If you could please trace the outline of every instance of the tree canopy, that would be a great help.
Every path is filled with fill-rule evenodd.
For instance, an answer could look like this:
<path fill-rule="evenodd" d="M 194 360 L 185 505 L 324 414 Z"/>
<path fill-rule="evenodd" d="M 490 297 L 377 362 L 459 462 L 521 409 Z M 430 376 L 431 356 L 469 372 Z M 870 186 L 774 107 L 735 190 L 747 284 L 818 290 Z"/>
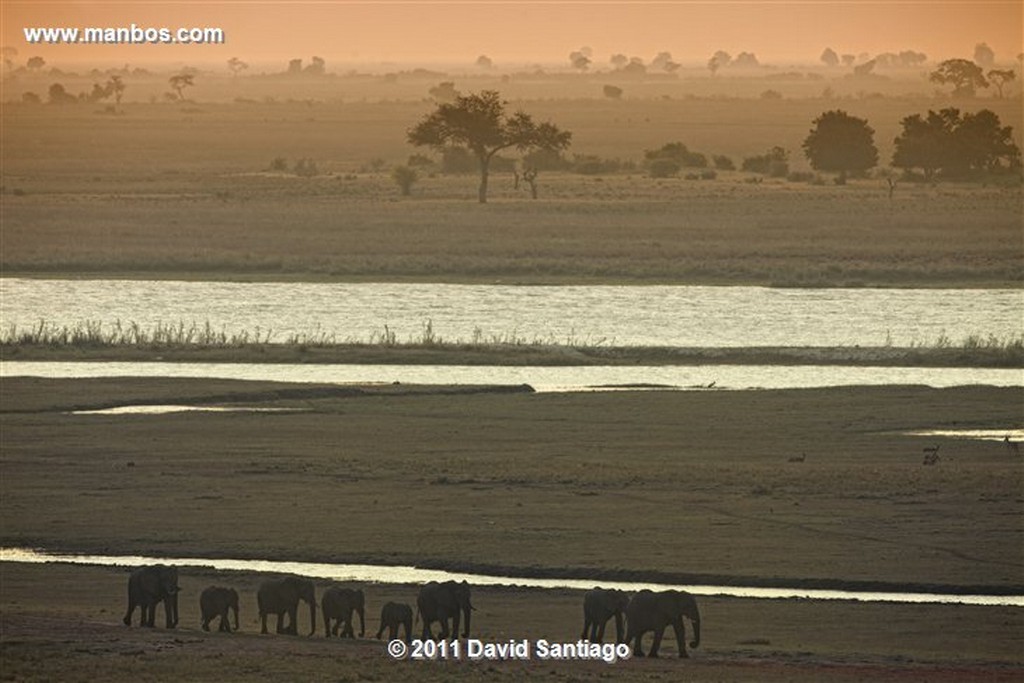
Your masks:
<path fill-rule="evenodd" d="M 893 166 L 906 169 L 920 168 L 927 179 L 931 179 L 938 172 L 951 176 L 963 175 L 972 172 L 994 172 L 1004 169 L 1019 170 L 1021 162 L 1020 150 L 1012 140 L 1012 126 L 1002 126 L 998 116 L 989 110 L 963 114 L 956 108 L 946 108 L 937 112 L 929 111 L 926 117 L 916 114 L 901 120 L 903 131 L 895 140 L 895 149 L 892 162 Z"/>
<path fill-rule="evenodd" d="M 570 146 L 571 132 L 561 130 L 551 123 L 535 123 L 530 115 L 520 111 L 508 116 L 505 112 L 506 103 L 497 91 L 484 90 L 478 94 L 460 95 L 452 102 L 439 104 L 435 111 L 427 115 L 408 132 L 407 141 L 416 146 L 428 146 L 443 152 L 452 146 L 468 148 L 478 160 L 480 173 L 479 202 L 486 203 L 489 165 L 497 152 L 510 148 L 525 152 L 535 149 L 562 151 Z"/>
<path fill-rule="evenodd" d="M 874 130 L 868 125 L 866 120 L 851 116 L 842 110 L 827 111 L 813 121 L 814 126 L 803 143 L 803 149 L 813 168 L 824 171 L 839 172 L 841 178 L 845 178 L 846 173 L 865 171 L 877 165 L 878 153 L 873 141 Z"/>
<path fill-rule="evenodd" d="M 953 93 L 954 97 L 974 97 L 976 89 L 988 87 L 988 83 L 984 76 L 983 69 L 972 61 L 964 59 L 950 59 L 940 63 L 935 71 L 930 73 L 929 78 L 932 82 L 953 85 L 954 89 Z"/>

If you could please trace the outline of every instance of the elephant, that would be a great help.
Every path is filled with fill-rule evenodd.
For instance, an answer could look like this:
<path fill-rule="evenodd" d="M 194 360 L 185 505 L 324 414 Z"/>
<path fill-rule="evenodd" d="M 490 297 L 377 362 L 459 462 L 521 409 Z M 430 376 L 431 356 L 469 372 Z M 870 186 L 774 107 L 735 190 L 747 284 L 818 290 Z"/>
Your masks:
<path fill-rule="evenodd" d="M 421 587 L 417 600 L 417 615 L 423 618 L 422 640 L 432 639 L 431 624 L 436 621 L 441 623 L 439 639 L 444 640 L 451 636 L 458 638 L 460 618 L 464 614 L 465 621 L 463 637 L 469 637 L 471 611 L 475 609 L 470 603 L 470 588 L 467 582 L 446 581 L 442 583 L 430 582 Z M 449 633 L 448 619 L 452 619 L 452 627 Z"/>
<path fill-rule="evenodd" d="M 267 614 L 273 614 L 277 616 L 276 632 L 280 634 L 297 635 L 297 620 L 298 604 L 300 599 L 308 603 L 310 608 L 311 630 L 309 635 L 314 635 L 316 624 L 316 609 L 314 585 L 311 580 L 294 577 L 284 577 L 286 578 L 265 581 L 260 585 L 257 595 L 258 608 L 261 621 L 261 634 L 267 634 Z M 286 612 L 290 621 L 288 627 L 283 626 L 283 617 Z"/>
<path fill-rule="evenodd" d="M 630 598 L 628 592 L 617 590 L 594 588 L 586 593 L 584 597 L 584 622 L 581 639 L 596 643 L 602 643 L 606 625 L 609 619 L 614 616 L 616 625 L 616 643 L 623 643 L 623 617 Z"/>
<path fill-rule="evenodd" d="M 352 626 L 352 615 L 354 610 L 358 615 L 360 620 L 360 630 L 359 637 L 363 637 L 365 633 L 365 598 L 362 590 L 336 587 L 332 587 L 323 592 L 321 606 L 326 637 L 339 634 L 339 628 L 344 624 L 340 637 L 355 638 Z M 332 620 L 334 625 L 332 630 Z"/>
<path fill-rule="evenodd" d="M 203 590 L 200 597 L 201 625 L 204 631 L 209 631 L 209 623 L 218 615 L 220 619 L 218 630 L 222 632 L 231 632 L 229 609 L 234 611 L 235 630 L 239 630 L 239 599 L 238 594 L 234 589 L 216 586 L 212 586 Z"/>
<path fill-rule="evenodd" d="M 700 617 L 694 597 L 685 591 L 668 590 L 656 593 L 649 590 L 642 590 L 633 596 L 626 609 L 627 625 L 626 643 L 635 642 L 633 653 L 636 657 L 644 656 L 641 646 L 642 637 L 646 632 L 653 631 L 654 638 L 649 657 L 656 657 L 667 625 L 673 625 L 676 636 L 680 658 L 686 658 L 684 615 L 692 622 L 694 637 L 690 644 L 691 649 L 698 647 L 700 642 Z"/>
<path fill-rule="evenodd" d="M 381 608 L 380 627 L 376 635 L 377 640 L 381 638 L 386 626 L 389 633 L 389 641 L 397 638 L 400 626 L 404 626 L 406 644 L 411 643 L 411 633 L 413 622 L 413 610 L 408 604 L 402 603 L 388 602 Z"/>
<path fill-rule="evenodd" d="M 128 583 L 128 608 L 123 621 L 125 625 L 131 625 L 132 615 L 136 606 L 140 607 L 140 626 L 154 627 L 156 605 L 163 602 L 167 628 L 175 628 L 178 622 L 178 572 L 176 567 L 159 564 L 140 567 L 131 573 Z"/>

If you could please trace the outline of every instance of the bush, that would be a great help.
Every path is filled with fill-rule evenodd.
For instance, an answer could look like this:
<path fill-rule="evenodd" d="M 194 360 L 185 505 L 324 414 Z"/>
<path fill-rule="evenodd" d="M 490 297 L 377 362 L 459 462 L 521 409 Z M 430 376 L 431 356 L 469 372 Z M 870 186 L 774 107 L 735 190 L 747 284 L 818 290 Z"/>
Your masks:
<path fill-rule="evenodd" d="M 399 187 L 403 196 L 407 196 L 411 194 L 411 188 L 418 178 L 418 173 L 413 169 L 406 166 L 396 166 L 392 171 L 391 177 Z"/>
<path fill-rule="evenodd" d="M 649 161 L 647 167 L 649 176 L 653 178 L 661 178 L 674 177 L 679 173 L 681 166 L 676 160 L 668 158 L 660 158 Z"/>
<path fill-rule="evenodd" d="M 275 157 L 271 162 L 269 168 L 273 171 L 283 172 L 287 170 L 288 167 L 286 159 L 282 157 Z"/>
<path fill-rule="evenodd" d="M 645 151 L 645 159 L 649 162 L 659 159 L 669 159 L 674 161 L 681 167 L 689 167 L 704 168 L 708 166 L 708 162 L 707 157 L 703 154 L 695 152 L 691 152 L 684 144 L 677 142 L 673 143 L 669 143 L 656 150 L 649 150 Z"/>
<path fill-rule="evenodd" d="M 729 157 L 722 155 L 715 155 L 713 158 L 714 167 L 718 170 L 727 171 L 732 171 L 736 169 L 734 162 Z"/>
<path fill-rule="evenodd" d="M 617 159 L 607 159 L 594 155 L 575 155 L 571 166 L 573 172 L 584 175 L 598 175 L 608 173 L 614 173 L 632 166 L 624 163 Z"/>
<path fill-rule="evenodd" d="M 809 182 L 813 181 L 815 177 L 814 173 L 805 171 L 801 172 L 797 171 L 792 171 L 785 178 L 790 182 Z"/>
<path fill-rule="evenodd" d="M 748 172 L 758 173 L 772 177 L 785 177 L 789 174 L 788 159 L 788 152 L 783 148 L 776 146 L 769 150 L 766 154 L 752 157 L 745 158 L 742 164 L 742 170 Z"/>
<path fill-rule="evenodd" d="M 603 93 L 605 97 L 612 99 L 619 99 L 622 97 L 623 91 L 622 89 L 616 86 L 610 85 L 604 85 L 603 88 Z"/>
<path fill-rule="evenodd" d="M 420 167 L 420 168 L 433 166 L 434 161 L 425 155 L 417 154 L 413 154 L 408 158 L 407 165 L 410 167 Z"/>
<path fill-rule="evenodd" d="M 525 155 L 522 160 L 524 168 L 531 168 L 541 171 L 558 171 L 568 169 L 572 167 L 572 163 L 563 156 L 559 151 L 539 149 Z"/>

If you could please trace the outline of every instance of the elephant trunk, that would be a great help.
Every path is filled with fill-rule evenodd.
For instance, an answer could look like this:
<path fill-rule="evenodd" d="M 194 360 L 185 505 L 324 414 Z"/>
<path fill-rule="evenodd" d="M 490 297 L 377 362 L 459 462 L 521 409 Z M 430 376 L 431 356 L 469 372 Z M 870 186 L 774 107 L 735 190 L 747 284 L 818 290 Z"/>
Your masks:
<path fill-rule="evenodd" d="M 314 635 L 316 628 L 316 606 L 315 601 L 311 600 L 309 603 L 310 607 L 310 612 L 311 630 L 309 635 Z"/>
<path fill-rule="evenodd" d="M 474 608 L 468 602 L 464 610 L 464 622 L 463 637 L 468 638 L 470 633 L 471 616 L 471 612 Z M 453 634 L 453 636 L 457 636 L 459 634 Z"/>
<path fill-rule="evenodd" d="M 700 646 L 701 624 L 700 616 L 695 608 L 694 615 L 695 618 L 692 619 L 693 633 L 693 638 L 689 644 L 691 648 L 696 648 Z"/>
<path fill-rule="evenodd" d="M 365 636 L 365 622 L 364 607 L 360 605 L 357 610 L 360 622 L 360 630 L 359 637 L 362 638 Z"/>
<path fill-rule="evenodd" d="M 234 620 L 235 624 L 234 627 L 235 631 L 239 631 L 239 609 L 237 601 L 232 605 L 234 616 Z"/>

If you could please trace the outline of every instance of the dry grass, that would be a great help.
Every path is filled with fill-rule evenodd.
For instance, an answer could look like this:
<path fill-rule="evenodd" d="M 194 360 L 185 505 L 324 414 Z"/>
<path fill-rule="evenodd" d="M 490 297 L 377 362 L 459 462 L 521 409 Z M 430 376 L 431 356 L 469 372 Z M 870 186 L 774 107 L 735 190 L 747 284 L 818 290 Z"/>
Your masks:
<path fill-rule="evenodd" d="M 505 176 L 494 175 L 491 205 L 476 206 L 474 177 L 425 177 L 404 200 L 386 173 L 358 173 L 371 157 L 401 164 L 413 150 L 404 143 L 404 130 L 430 106 L 421 102 L 342 105 L 203 105 L 200 113 L 184 113 L 174 106 L 132 105 L 122 117 L 97 117 L 85 107 L 4 107 L 4 178 L 5 196 L 2 265 L 6 274 L 229 278 L 440 281 L 748 283 L 794 285 L 1019 286 L 1022 276 L 1020 188 L 901 185 L 891 202 L 881 180 L 861 180 L 842 188 L 772 180 L 752 186 L 741 173 L 721 173 L 716 181 L 653 180 L 639 174 L 593 177 L 551 173 L 541 175 L 541 200 L 532 201 Z M 707 100 L 604 103 L 564 100 L 529 103 L 530 109 L 575 131 L 574 151 L 638 160 L 644 150 L 678 139 L 707 154 L 753 155 L 777 143 L 795 151 L 823 102 L 777 102 L 759 110 L 759 125 L 744 125 L 748 104 Z M 314 158 L 325 175 L 309 178 L 265 171 L 275 156 Z M 935 102 L 862 101 L 873 117 L 898 122 L 897 111 L 911 113 Z M 985 100 L 1007 119 L 1018 104 Z M 877 124 L 880 145 L 893 133 Z"/>

